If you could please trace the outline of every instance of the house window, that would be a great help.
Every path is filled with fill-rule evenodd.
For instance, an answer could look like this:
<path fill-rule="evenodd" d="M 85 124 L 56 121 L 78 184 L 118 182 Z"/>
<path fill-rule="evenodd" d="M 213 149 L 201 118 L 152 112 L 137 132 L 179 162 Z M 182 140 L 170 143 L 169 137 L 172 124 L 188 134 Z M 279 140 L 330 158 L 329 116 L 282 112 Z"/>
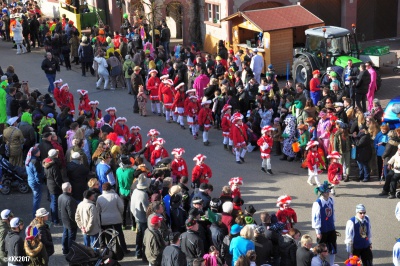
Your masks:
<path fill-rule="evenodd" d="M 207 20 L 212 23 L 219 24 L 220 22 L 220 5 L 212 3 L 207 3 Z"/>

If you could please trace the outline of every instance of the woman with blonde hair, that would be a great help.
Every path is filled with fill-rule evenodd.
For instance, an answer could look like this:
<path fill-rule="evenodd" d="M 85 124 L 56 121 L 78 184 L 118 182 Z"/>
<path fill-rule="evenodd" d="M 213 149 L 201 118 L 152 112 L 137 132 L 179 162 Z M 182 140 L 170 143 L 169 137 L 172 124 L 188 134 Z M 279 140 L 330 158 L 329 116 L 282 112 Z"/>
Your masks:
<path fill-rule="evenodd" d="M 254 231 L 252 226 L 248 225 L 247 225 L 242 228 L 240 232 L 240 236 L 233 238 L 230 244 L 229 248 L 229 252 L 233 255 L 232 264 L 233 265 L 235 265 L 236 261 L 238 260 L 241 255 L 245 256 L 248 251 L 251 250 L 255 250 L 255 246 L 253 241 L 254 237 Z"/>
<path fill-rule="evenodd" d="M 101 193 L 100 189 L 99 191 L 100 183 L 97 178 L 91 178 L 88 182 L 88 186 L 90 191 L 94 192 L 95 198 L 94 202 L 96 203 L 97 199 L 101 194 Z"/>
<path fill-rule="evenodd" d="M 33 266 L 47 266 L 49 262 L 49 260 L 46 249 L 41 241 L 41 235 L 37 227 L 31 225 L 26 228 L 25 233 L 26 235 L 24 245 L 25 254 L 29 256 L 29 263 L 26 265 Z"/>

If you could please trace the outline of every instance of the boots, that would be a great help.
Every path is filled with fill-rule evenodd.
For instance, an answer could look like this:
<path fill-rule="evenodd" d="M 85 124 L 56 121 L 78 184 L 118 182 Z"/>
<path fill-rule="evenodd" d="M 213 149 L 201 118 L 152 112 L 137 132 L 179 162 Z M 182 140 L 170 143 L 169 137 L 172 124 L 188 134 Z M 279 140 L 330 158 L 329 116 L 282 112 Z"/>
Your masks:
<path fill-rule="evenodd" d="M 228 145 L 226 144 L 224 144 L 224 149 L 227 150 L 228 150 Z"/>
<path fill-rule="evenodd" d="M 271 169 L 267 169 L 267 174 L 272 175 L 273 175 L 273 173 Z"/>
<path fill-rule="evenodd" d="M 228 151 L 233 152 L 232 147 L 232 145 L 229 145 L 228 147 Z"/>
<path fill-rule="evenodd" d="M 342 181 L 345 182 L 349 182 L 350 180 L 349 181 L 349 176 L 346 176 L 344 180 Z"/>
<path fill-rule="evenodd" d="M 261 171 L 263 171 L 263 172 L 267 173 L 264 167 L 261 167 Z"/>

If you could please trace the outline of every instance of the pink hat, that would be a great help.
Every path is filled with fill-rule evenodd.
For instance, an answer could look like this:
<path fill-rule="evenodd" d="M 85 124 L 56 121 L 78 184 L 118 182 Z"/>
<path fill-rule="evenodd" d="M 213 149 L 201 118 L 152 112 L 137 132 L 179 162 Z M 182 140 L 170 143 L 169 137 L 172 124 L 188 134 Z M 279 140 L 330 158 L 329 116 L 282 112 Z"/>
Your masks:
<path fill-rule="evenodd" d="M 232 116 L 231 121 L 233 122 L 237 120 L 242 120 L 243 119 L 243 115 L 240 113 L 236 113 Z"/>

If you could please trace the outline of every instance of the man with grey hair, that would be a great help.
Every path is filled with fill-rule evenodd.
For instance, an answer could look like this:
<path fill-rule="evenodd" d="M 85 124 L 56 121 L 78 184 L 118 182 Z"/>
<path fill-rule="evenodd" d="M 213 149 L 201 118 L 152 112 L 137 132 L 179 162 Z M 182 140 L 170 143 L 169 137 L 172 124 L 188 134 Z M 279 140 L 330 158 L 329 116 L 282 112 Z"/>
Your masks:
<path fill-rule="evenodd" d="M 72 185 L 68 182 L 62 183 L 62 188 L 63 194 L 59 196 L 58 201 L 58 205 L 60 212 L 63 225 L 62 245 L 63 255 L 68 254 L 72 241 L 75 241 L 78 227 L 75 221 L 75 214 L 77 207 L 77 201 L 73 198 L 71 194 L 72 190 Z"/>
<path fill-rule="evenodd" d="M 83 192 L 88 189 L 87 184 L 89 177 L 89 172 L 90 174 L 89 168 L 85 167 L 82 162 L 82 158 L 80 152 L 71 152 L 71 161 L 67 163 L 66 171 L 67 169 L 67 175 L 72 186 L 72 192 L 71 196 L 77 201 L 79 202 L 83 200 Z"/>

